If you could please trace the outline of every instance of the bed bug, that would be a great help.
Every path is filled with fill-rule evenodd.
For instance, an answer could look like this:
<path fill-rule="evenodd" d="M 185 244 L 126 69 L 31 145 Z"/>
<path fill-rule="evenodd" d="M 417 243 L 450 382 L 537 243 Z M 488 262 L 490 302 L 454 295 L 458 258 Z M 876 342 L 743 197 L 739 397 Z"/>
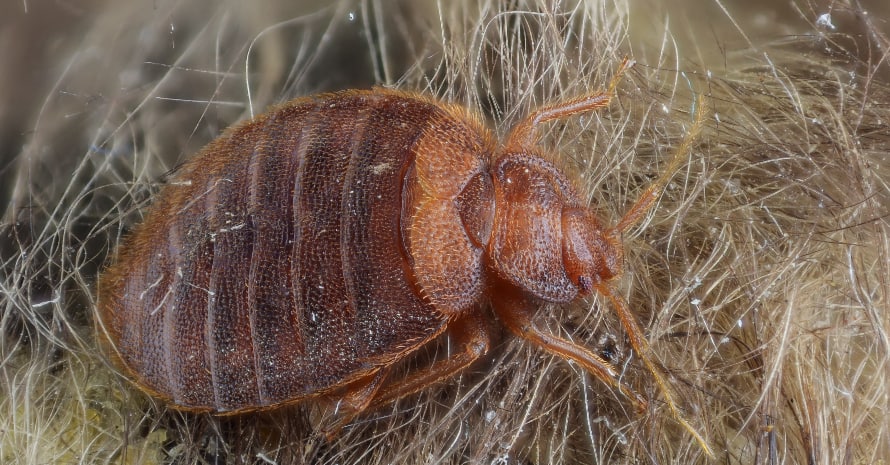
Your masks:
<path fill-rule="evenodd" d="M 610 299 L 627 332 L 632 346 L 651 372 L 677 419 L 702 441 L 676 410 L 669 389 L 650 360 L 647 341 L 628 306 L 610 285 L 621 272 L 623 257 L 621 235 L 649 212 L 667 177 L 654 182 L 615 227 L 603 228 L 573 186 L 537 145 L 542 123 L 608 106 L 621 75 L 632 63 L 624 62 L 606 90 L 539 109 L 516 124 L 500 146 L 478 117 L 462 107 L 417 94 L 392 90 L 349 91 L 299 98 L 230 129 L 183 166 L 155 200 L 143 222 L 119 247 L 115 261 L 101 276 L 98 288 L 100 326 L 120 363 L 142 389 L 180 409 L 230 414 L 269 408 L 319 396 L 334 397 L 345 407 L 344 419 L 388 403 L 458 373 L 489 350 L 490 333 L 483 312 L 486 303 L 509 331 L 553 354 L 574 361 L 645 409 L 646 399 L 618 380 L 615 368 L 587 348 L 537 328 L 533 316 L 544 303 L 569 303 L 595 291 Z M 393 365 L 446 331 L 462 350 L 402 379 L 387 379 Z M 687 142 L 667 170 L 672 172 Z"/>

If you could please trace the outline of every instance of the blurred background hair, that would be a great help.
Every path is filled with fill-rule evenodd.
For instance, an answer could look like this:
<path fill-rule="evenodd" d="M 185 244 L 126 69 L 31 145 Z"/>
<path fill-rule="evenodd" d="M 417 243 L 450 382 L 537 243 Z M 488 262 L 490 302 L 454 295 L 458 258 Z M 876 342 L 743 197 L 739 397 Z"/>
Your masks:
<path fill-rule="evenodd" d="M 312 402 L 269 413 L 223 418 L 175 412 L 142 394 L 117 373 L 98 349 L 93 330 L 96 276 L 173 169 L 229 125 L 292 97 L 329 90 L 380 85 L 425 92 L 478 111 L 502 134 L 528 110 L 559 98 L 602 89 L 624 55 L 639 63 L 620 84 L 616 101 L 604 111 L 550 124 L 543 144 L 579 184 L 604 222 L 613 224 L 657 175 L 690 127 L 696 94 L 707 97 L 707 127 L 645 223 L 626 236 L 626 272 L 621 284 L 690 420 L 715 450 L 719 464 L 886 463 L 890 458 L 888 375 L 890 371 L 890 187 L 890 5 L 879 0 L 699 1 L 338 1 L 331 2 L 170 0 L 47 2 L 9 1 L 0 22 L 0 315 L 0 463 L 53 463 L 455 463 L 532 464 L 567 463 L 707 463 L 705 456 L 659 401 L 639 416 L 628 401 L 576 367 L 504 335 L 488 357 L 457 378 L 361 417 L 330 444 L 316 442 L 312 431 L 330 407 Z M 596 297 L 577 306 L 542 309 L 540 324 L 593 348 L 621 368 L 625 379 L 655 400 L 659 392 L 633 354 L 608 304 Z M 444 337 L 409 363 L 419 365 L 449 348 Z"/>

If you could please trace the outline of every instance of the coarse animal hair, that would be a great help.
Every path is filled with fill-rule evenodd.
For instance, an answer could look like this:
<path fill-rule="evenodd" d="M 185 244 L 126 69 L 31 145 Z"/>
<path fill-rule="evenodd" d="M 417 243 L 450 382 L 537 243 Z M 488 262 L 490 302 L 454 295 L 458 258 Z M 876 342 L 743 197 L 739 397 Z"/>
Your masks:
<path fill-rule="evenodd" d="M 557 98 L 602 89 L 625 54 L 637 60 L 609 109 L 550 125 L 543 143 L 567 165 L 602 219 L 615 221 L 657 175 L 690 128 L 696 95 L 704 95 L 710 109 L 706 127 L 646 221 L 626 235 L 623 291 L 678 394 L 679 404 L 724 463 L 873 463 L 890 460 L 889 380 L 890 350 L 890 158 L 890 87 L 888 7 L 880 2 L 811 0 L 738 6 L 724 2 L 532 1 L 363 1 L 253 3 L 157 0 L 137 2 L 84 2 L 77 11 L 56 3 L 18 2 L 0 23 L 0 64 L 7 72 L 0 75 L 0 296 L 0 463 L 709 463 L 701 450 L 672 418 L 604 299 L 541 315 L 540 324 L 596 348 L 654 402 L 651 410 L 638 416 L 621 396 L 573 366 L 507 337 L 461 377 L 359 418 L 328 445 L 314 439 L 314 426 L 333 412 L 324 406 L 302 405 L 267 413 L 227 418 L 173 412 L 134 389 L 97 348 L 94 330 L 95 279 L 111 252 L 174 169 L 227 126 L 291 97 L 344 88 L 381 85 L 423 92 L 476 109 L 492 121 L 503 121 L 500 135 L 530 110 Z M 451 349 L 444 338 L 407 364 L 422 365 Z"/>

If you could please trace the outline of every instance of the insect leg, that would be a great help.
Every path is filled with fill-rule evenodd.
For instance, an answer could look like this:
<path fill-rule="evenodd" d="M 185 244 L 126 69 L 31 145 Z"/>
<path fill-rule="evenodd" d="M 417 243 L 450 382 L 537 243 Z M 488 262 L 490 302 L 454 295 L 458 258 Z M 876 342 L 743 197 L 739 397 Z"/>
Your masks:
<path fill-rule="evenodd" d="M 534 311 L 534 303 L 514 294 L 505 293 L 494 305 L 494 309 L 506 327 L 512 332 L 547 351 L 565 359 L 574 361 L 609 385 L 617 388 L 626 396 L 634 401 L 642 411 L 647 407 L 647 401 L 630 388 L 619 382 L 613 367 L 586 348 L 575 343 L 544 332 L 533 325 L 532 318 Z M 701 435 L 685 419 L 676 407 L 670 390 L 658 372 L 648 355 L 649 346 L 635 318 L 624 301 L 607 288 L 598 288 L 614 305 L 635 351 L 650 371 L 661 391 L 675 418 L 695 439 L 708 456 L 714 458 L 713 453 Z"/>
<path fill-rule="evenodd" d="M 392 364 L 383 367 L 379 370 L 350 383 L 342 391 L 341 405 L 343 410 L 338 419 L 331 426 L 323 428 L 322 433 L 328 441 L 332 440 L 343 427 L 348 424 L 358 415 L 365 411 L 374 410 L 452 376 L 466 367 L 488 351 L 490 340 L 489 331 L 482 320 L 478 315 L 469 315 L 458 319 L 448 325 L 449 333 L 454 336 L 456 344 L 464 349 L 447 359 L 435 363 L 427 369 L 416 372 L 404 379 L 388 385 L 384 382 L 391 371 Z"/>
<path fill-rule="evenodd" d="M 649 404 L 642 396 L 625 384 L 620 382 L 615 368 L 609 363 L 585 347 L 551 334 L 542 331 L 534 325 L 532 320 L 535 302 L 530 302 L 520 296 L 512 296 L 502 295 L 493 304 L 493 308 L 503 323 L 511 332 L 537 346 L 561 358 L 573 361 L 608 385 L 618 389 L 621 393 L 633 401 L 640 411 L 644 411 Z"/>
<path fill-rule="evenodd" d="M 368 408 L 372 409 L 392 402 L 452 376 L 465 368 L 489 350 L 491 336 L 489 330 L 478 314 L 463 316 L 449 324 L 448 329 L 458 347 L 463 349 L 444 360 L 436 362 L 427 369 L 413 373 L 405 379 L 389 385 L 373 399 Z"/>
<path fill-rule="evenodd" d="M 344 426 L 348 424 L 357 416 L 367 409 L 369 405 L 383 384 L 383 382 L 391 370 L 391 366 L 386 366 L 368 375 L 352 382 L 344 388 L 338 409 L 342 409 L 342 412 L 334 423 L 329 426 L 323 428 L 323 433 L 328 441 L 332 440 Z"/>
<path fill-rule="evenodd" d="M 528 149 L 537 143 L 539 135 L 537 131 L 540 125 L 545 122 L 570 116 L 580 113 L 592 111 L 609 105 L 619 81 L 624 72 L 634 65 L 635 61 L 625 58 L 611 80 L 607 90 L 592 94 L 584 95 L 536 110 L 513 127 L 505 145 L 509 149 Z"/>

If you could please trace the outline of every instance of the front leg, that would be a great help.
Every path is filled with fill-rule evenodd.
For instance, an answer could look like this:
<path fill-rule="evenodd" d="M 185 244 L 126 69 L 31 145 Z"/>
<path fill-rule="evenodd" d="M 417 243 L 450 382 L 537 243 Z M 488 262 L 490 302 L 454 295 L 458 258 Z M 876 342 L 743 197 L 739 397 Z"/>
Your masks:
<path fill-rule="evenodd" d="M 607 362 L 586 348 L 575 343 L 541 331 L 533 324 L 532 317 L 536 308 L 540 304 L 516 291 L 505 291 L 495 294 L 499 297 L 493 304 L 494 310 L 503 323 L 510 331 L 537 346 L 564 359 L 574 361 L 607 384 L 617 388 L 626 396 L 634 401 L 642 412 L 648 404 L 645 399 L 629 387 L 619 382 L 614 368 Z M 602 286 L 596 289 L 612 302 L 627 333 L 633 347 L 648 369 L 664 396 L 665 400 L 677 422 L 692 435 L 706 454 L 713 459 L 713 453 L 702 436 L 682 415 L 674 402 L 672 391 L 660 375 L 650 357 L 650 349 L 641 329 L 626 303 L 608 287 Z"/>
<path fill-rule="evenodd" d="M 495 312 L 503 323 L 512 333 L 549 352 L 563 359 L 572 360 L 606 384 L 617 389 L 624 395 L 633 401 L 641 413 L 646 409 L 648 402 L 639 394 L 627 385 L 620 382 L 615 368 L 609 363 L 588 349 L 573 342 L 543 331 L 536 327 L 531 319 L 539 303 L 521 295 L 517 292 L 508 292 L 499 293 L 492 305 Z"/>

